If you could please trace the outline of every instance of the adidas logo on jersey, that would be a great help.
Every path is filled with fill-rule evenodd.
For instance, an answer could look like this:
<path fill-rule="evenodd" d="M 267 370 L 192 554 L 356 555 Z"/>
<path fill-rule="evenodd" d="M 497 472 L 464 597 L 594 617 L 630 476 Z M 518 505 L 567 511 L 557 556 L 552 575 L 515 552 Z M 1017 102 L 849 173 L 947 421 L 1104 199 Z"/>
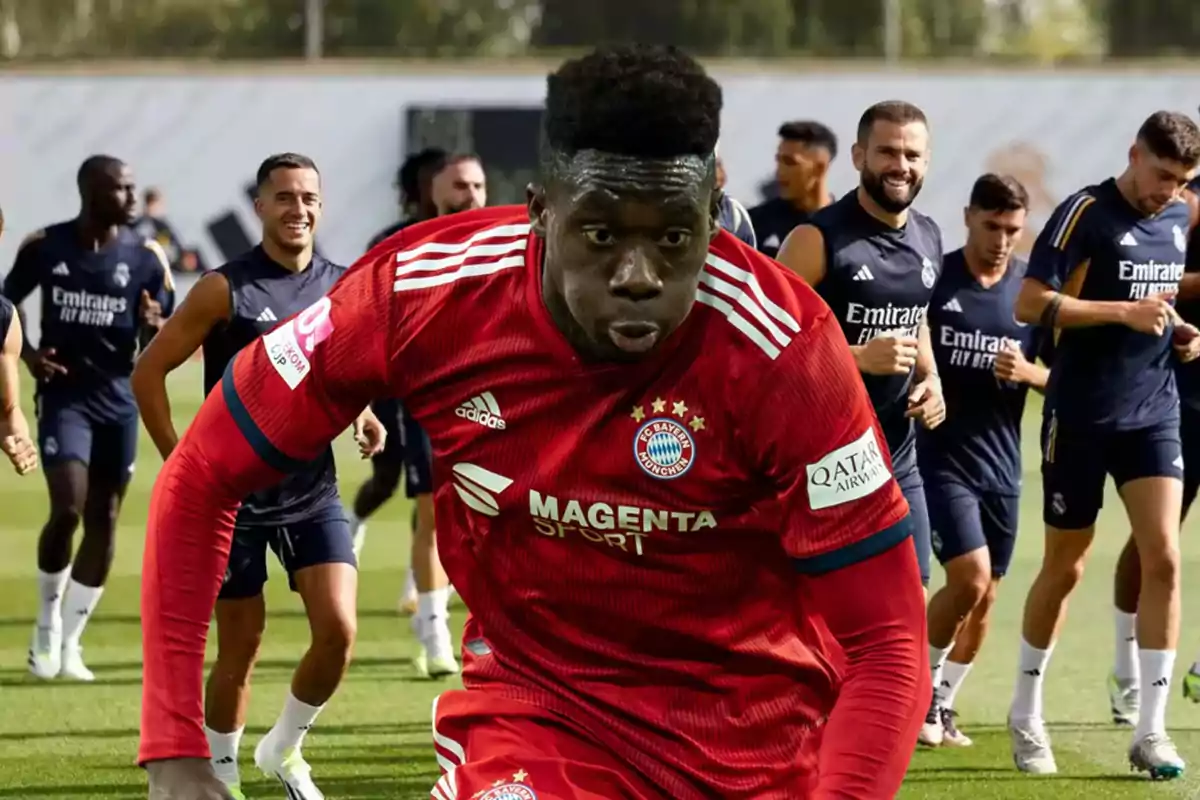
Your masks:
<path fill-rule="evenodd" d="M 855 281 L 874 281 L 874 276 L 868 266 L 862 265 L 858 271 L 854 274 L 853 279 Z"/>
<path fill-rule="evenodd" d="M 1138 242 L 1137 241 L 1131 232 L 1126 232 L 1119 241 L 1119 244 L 1123 246 L 1137 246 Z"/>
<path fill-rule="evenodd" d="M 957 298 L 952 298 L 942 306 L 942 310 L 961 313 L 963 310 Z"/>
<path fill-rule="evenodd" d="M 266 308 L 257 316 L 256 321 L 261 322 L 274 322 L 279 320 L 272 310 L 268 307 Z"/>
<path fill-rule="evenodd" d="M 59 276 L 69 276 L 70 271 L 65 262 L 61 262 L 53 268 L 52 275 Z"/>
<path fill-rule="evenodd" d="M 499 516 L 499 506 L 495 495 L 500 494 L 514 482 L 510 479 L 470 463 L 460 463 L 454 465 L 452 469 L 454 480 L 453 487 L 460 498 L 469 508 L 490 517 Z"/>
<path fill-rule="evenodd" d="M 504 430 L 506 425 L 494 396 L 489 392 L 484 392 L 459 405 L 455 412 L 457 416 L 477 423 L 485 427 L 497 430 Z"/>

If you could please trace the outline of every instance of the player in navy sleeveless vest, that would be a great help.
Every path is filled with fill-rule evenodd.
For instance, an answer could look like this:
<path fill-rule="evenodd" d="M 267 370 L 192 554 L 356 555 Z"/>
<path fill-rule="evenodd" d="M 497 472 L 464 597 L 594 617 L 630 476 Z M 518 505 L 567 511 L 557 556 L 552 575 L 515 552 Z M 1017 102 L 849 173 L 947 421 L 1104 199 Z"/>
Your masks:
<path fill-rule="evenodd" d="M 1161 778 L 1178 777 L 1185 767 L 1165 730 L 1164 719 L 1178 635 L 1179 585 L 1178 539 L 1183 478 L 1178 405 L 1171 350 L 1186 361 L 1200 355 L 1200 330 L 1179 320 L 1170 302 L 1183 275 L 1189 208 L 1178 196 L 1200 162 L 1200 128 L 1185 115 L 1159 111 L 1144 122 L 1129 153 L 1129 165 L 1120 176 L 1074 194 L 1059 206 L 1036 242 L 1016 308 L 1018 319 L 1061 330 L 1046 395 L 1042 441 L 1043 514 L 1047 532 L 1043 564 L 1027 598 L 1018 678 L 1009 720 L 1015 761 L 1021 770 L 1042 773 L 1057 771 L 1041 712 L 1042 684 L 1054 637 L 1062 621 L 1066 600 L 1083 570 L 1107 476 L 1111 473 L 1129 515 L 1144 578 L 1138 603 L 1137 658 L 1142 685 L 1137 723 L 1129 753 L 1131 766 Z"/>
<path fill-rule="evenodd" d="M 929 579 L 931 551 L 928 514 L 916 455 L 914 419 L 929 429 L 938 426 L 946 414 L 925 316 L 942 263 L 942 236 L 934 221 L 910 208 L 922 185 L 929 155 L 929 135 L 924 113 L 909 103 L 892 101 L 874 105 L 861 116 L 852 156 L 861 176 L 859 188 L 813 216 L 810 224 L 796 228 L 786 239 L 777 259 L 813 285 L 830 306 L 844 330 L 890 447 L 894 473 L 911 508 L 915 543 L 925 584 Z"/>
<path fill-rule="evenodd" d="M 38 540 L 38 564 L 41 602 L 29 654 L 29 671 L 42 680 L 61 676 L 89 682 L 94 677 L 81 660 L 80 637 L 100 598 L 113 558 L 117 517 L 136 459 L 137 411 L 128 382 L 138 350 L 172 305 L 173 286 L 165 255 L 156 243 L 142 238 L 128 227 L 135 217 L 136 197 L 132 172 L 123 162 L 108 156 L 94 156 L 82 163 L 76 178 L 82 206 L 78 217 L 27 236 L 4 283 L 3 293 L 17 306 L 35 290 L 41 289 L 41 324 L 39 349 L 24 341 L 22 357 L 35 379 L 39 446 L 45 464 L 51 512 Z M 73 537 L 82 520 L 84 533 L 72 564 Z"/>
<path fill-rule="evenodd" d="M 20 406 L 19 372 L 18 368 L 22 342 L 22 328 L 14 306 L 4 297 L 0 295 L 0 449 L 9 460 L 19 475 L 28 474 L 37 468 L 37 451 L 31 438 L 27 421 Z"/>
<path fill-rule="evenodd" d="M 275 487 L 247 496 L 238 513 L 235 534 L 217 607 L 218 653 L 206 691 L 206 721 L 215 772 L 235 794 L 241 790 L 236 753 L 245 718 L 249 679 L 265 624 L 263 587 L 267 579 L 266 550 L 270 546 L 286 570 L 291 588 L 302 596 L 313 632 L 313 642 L 298 668 L 280 721 L 255 749 L 257 766 L 284 782 L 290 796 L 319 797 L 303 762 L 286 758 L 336 688 L 348 664 L 356 625 L 356 565 L 347 516 L 339 500 L 333 454 L 329 447 L 317 459 L 285 477 Z M 346 270 L 313 253 L 313 237 L 321 216 L 320 177 L 310 158 L 294 154 L 283 154 L 266 159 L 258 173 L 256 209 L 264 227 L 261 245 L 203 277 L 191 291 L 179 311 L 140 360 L 133 381 L 145 425 L 165 459 L 177 445 L 165 383 L 166 375 L 203 347 L 205 393 L 218 386 L 228 364 L 238 352 L 289 317 L 318 303 Z M 354 424 L 365 458 L 382 443 L 383 428 L 367 413 Z"/>
<path fill-rule="evenodd" d="M 946 571 L 946 583 L 930 600 L 928 611 L 930 657 L 935 695 L 919 740 L 926 745 L 970 746 L 971 740 L 956 727 L 954 699 L 982 645 L 998 583 L 1009 567 L 1017 532 L 1021 478 L 1021 424 L 1028 388 L 1044 389 L 1049 371 L 1035 363 L 1041 339 L 1040 329 L 1017 321 L 1012 310 L 1025 272 L 1025 263 L 1011 256 L 1023 232 L 1029 200 L 1026 191 L 1017 180 L 988 173 L 975 182 L 965 216 L 968 235 L 964 248 L 947 255 L 929 309 L 928 322 L 947 409 L 946 423 L 931 431 L 917 431 L 919 460 L 932 527 L 933 550 Z"/>

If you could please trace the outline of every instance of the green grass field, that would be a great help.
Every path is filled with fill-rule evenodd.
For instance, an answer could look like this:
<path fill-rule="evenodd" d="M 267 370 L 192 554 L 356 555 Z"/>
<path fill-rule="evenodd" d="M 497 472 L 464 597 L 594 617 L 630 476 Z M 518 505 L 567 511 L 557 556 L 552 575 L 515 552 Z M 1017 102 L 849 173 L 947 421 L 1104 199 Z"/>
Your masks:
<path fill-rule="evenodd" d="M 47 508 L 41 476 L 23 479 L 0 469 L 0 760 L 0 798 L 145 798 L 145 775 L 134 766 L 140 702 L 139 576 L 146 505 L 159 459 L 144 435 L 137 473 L 124 510 L 113 579 L 85 638 L 87 662 L 97 675 L 96 684 L 39 683 L 27 677 L 24 658 L 36 610 L 35 545 Z M 1021 603 L 1041 554 L 1036 443 L 1037 407 L 1031 408 L 1026 428 L 1028 500 L 1023 504 L 1023 537 L 1007 584 L 1002 587 L 991 636 L 959 699 L 963 727 L 977 742 L 973 749 L 916 753 L 901 798 L 1092 798 L 1200 797 L 1200 779 L 1155 785 L 1129 774 L 1124 756 L 1130 734 L 1109 724 L 1105 682 L 1111 654 L 1110 570 L 1126 533 L 1119 501 L 1110 493 L 1087 576 L 1075 598 L 1070 619 L 1051 666 L 1047 688 L 1048 711 L 1061 775 L 1043 780 L 1020 775 L 1012 767 L 1003 722 L 1012 687 Z M 371 523 L 361 581 L 359 642 L 348 678 L 306 741 L 305 752 L 328 798 L 395 800 L 425 798 L 438 772 L 430 742 L 430 701 L 445 685 L 416 681 L 409 662 L 413 648 L 407 622 L 394 611 L 407 559 L 407 507 L 396 499 Z M 307 642 L 307 626 L 299 603 L 276 568 L 268 588 L 269 621 L 242 755 L 244 788 L 251 798 L 283 798 L 282 787 L 255 774 L 250 756 L 258 737 L 272 724 L 288 687 L 291 671 Z M 1200 775 L 1200 709 L 1175 698 L 1168 720 L 1184 758 L 1193 760 Z M 180 427 L 192 416 L 199 401 L 200 374 L 190 363 L 171 379 Z M 1180 672 L 1200 645 L 1200 630 L 1189 624 L 1200 612 L 1196 595 L 1185 593 Z M 338 450 L 344 492 L 351 494 L 368 471 L 344 439 Z M 1200 556 L 1185 544 L 1184 586 L 1195 585 L 1200 577 Z"/>

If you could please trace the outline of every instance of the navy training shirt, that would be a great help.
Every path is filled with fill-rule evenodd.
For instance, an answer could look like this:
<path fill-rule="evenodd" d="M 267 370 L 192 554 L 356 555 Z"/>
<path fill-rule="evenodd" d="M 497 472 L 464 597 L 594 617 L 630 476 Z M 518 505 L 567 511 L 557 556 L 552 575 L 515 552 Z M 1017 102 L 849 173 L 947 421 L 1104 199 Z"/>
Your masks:
<path fill-rule="evenodd" d="M 883 334 L 894 332 L 915 338 L 924 319 L 943 262 L 941 229 L 928 217 L 910 208 L 905 226 L 894 229 L 870 215 L 859 203 L 855 190 L 813 215 L 810 223 L 823 234 L 826 259 L 826 275 L 816 288 L 838 319 L 850 346 L 862 345 Z M 905 417 L 913 375 L 861 375 L 884 432 L 894 462 L 909 454 L 914 446 L 914 421 Z"/>
<path fill-rule="evenodd" d="M 986 288 L 969 269 L 962 248 L 947 255 L 930 303 L 927 319 L 946 404 L 946 420 L 934 430 L 917 429 L 919 464 L 923 474 L 960 482 L 977 491 L 1016 495 L 1020 492 L 1022 471 L 1020 446 L 1021 426 L 1029 385 L 997 379 L 993 371 L 997 352 L 1008 346 L 1016 346 L 1031 363 L 1037 357 L 1042 337 L 1041 328 L 1018 322 L 1013 311 L 1026 269 L 1026 263 L 1014 257 L 998 282 Z"/>
<path fill-rule="evenodd" d="M 228 364 L 238 352 L 286 319 L 310 306 L 324 296 L 347 269 L 316 255 L 306 270 L 294 272 L 272 260 L 259 245 L 248 252 L 216 269 L 227 279 L 230 290 L 230 318 L 211 331 L 203 343 L 204 387 L 206 394 L 219 384 Z M 237 525 L 244 527 L 283 526 L 311 517 L 312 512 L 337 497 L 337 480 L 332 448 L 328 447 L 321 455 L 300 471 L 289 474 L 278 485 L 247 497 L 238 513 Z"/>
<path fill-rule="evenodd" d="M 17 306 L 36 289 L 41 289 L 41 348 L 55 348 L 55 360 L 68 370 L 37 387 L 39 399 L 81 407 L 98 422 L 121 423 L 137 417 L 137 409 L 129 381 L 144 333 L 139 313 L 143 290 L 162 305 L 164 315 L 170 314 L 174 301 L 174 287 L 166 257 L 158 243 L 145 239 L 129 228 L 121 228 L 113 242 L 97 251 L 83 245 L 75 220 L 52 225 L 29 236 L 20 247 L 13 267 L 4 281 L 3 293 Z"/>
<path fill-rule="evenodd" d="M 1026 275 L 1062 293 L 1090 301 L 1131 302 L 1159 293 L 1176 291 L 1184 270 L 1189 212 L 1186 202 L 1174 202 L 1155 216 L 1146 216 L 1122 196 L 1113 178 L 1072 195 L 1057 208 L 1035 242 Z M 1043 411 L 1060 427 L 1133 430 L 1170 422 L 1179 418 L 1170 331 L 1163 337 L 1140 333 L 1120 324 L 1060 330 Z"/>
<path fill-rule="evenodd" d="M 747 212 L 760 252 L 772 258 L 776 258 L 783 241 L 794 228 L 810 221 L 810 215 L 785 199 L 776 197 L 751 208 Z"/>
<path fill-rule="evenodd" d="M 1176 377 L 1181 404 L 1194 411 L 1200 413 L 1200 359 L 1185 364 L 1176 359 Z M 1190 273 L 1200 272 L 1200 223 L 1190 231 L 1185 262 L 1185 272 Z M 1193 325 L 1200 327 L 1200 299 L 1178 300 L 1176 307 L 1183 319 Z M 1188 187 L 1195 195 L 1200 196 L 1200 176 L 1190 183 Z"/>
<path fill-rule="evenodd" d="M 5 297 L 0 294 L 0 343 L 5 342 L 13 320 L 16 314 L 15 306 Z"/>

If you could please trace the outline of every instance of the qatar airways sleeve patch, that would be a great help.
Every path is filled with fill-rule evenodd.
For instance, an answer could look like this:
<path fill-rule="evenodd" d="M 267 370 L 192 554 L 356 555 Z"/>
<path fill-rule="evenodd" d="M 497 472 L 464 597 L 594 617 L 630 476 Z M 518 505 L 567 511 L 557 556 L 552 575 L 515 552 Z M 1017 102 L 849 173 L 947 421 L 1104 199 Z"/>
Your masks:
<path fill-rule="evenodd" d="M 807 488 L 811 510 L 815 511 L 836 506 L 865 497 L 885 485 L 891 476 L 886 459 L 881 451 L 873 428 L 869 428 L 858 439 L 829 453 L 813 464 L 807 465 Z"/>

